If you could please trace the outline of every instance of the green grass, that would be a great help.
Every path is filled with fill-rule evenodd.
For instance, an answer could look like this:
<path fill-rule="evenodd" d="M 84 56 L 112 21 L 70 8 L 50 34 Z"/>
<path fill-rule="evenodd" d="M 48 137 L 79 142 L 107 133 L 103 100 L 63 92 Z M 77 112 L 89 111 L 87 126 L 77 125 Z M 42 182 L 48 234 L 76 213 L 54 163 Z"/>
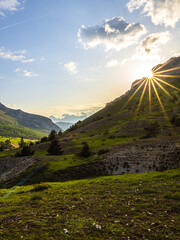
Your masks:
<path fill-rule="evenodd" d="M 166 239 L 179 240 L 179 234 L 178 224 L 179 218 L 179 188 L 180 170 L 170 170 L 162 173 L 156 172 L 141 174 L 101 177 L 93 179 L 66 182 L 64 183 L 50 183 L 25 186 L 16 188 L 6 199 L 4 195 L 9 192 L 9 189 L 0 189 L 0 219 L 1 223 L 0 234 L 0 239 L 45 239 L 93 239 L 134 239 L 162 240 Z"/>
<path fill-rule="evenodd" d="M 0 152 L 0 157 L 12 156 L 15 155 L 16 151 L 17 153 L 17 149 L 12 149 L 14 150 L 11 150 Z"/>
<path fill-rule="evenodd" d="M 6 137 L 0 136 L 0 142 L 4 142 L 8 139 L 10 139 L 11 143 L 14 144 L 18 145 L 19 141 L 20 143 L 21 138 L 17 137 L 13 138 L 14 137 L 8 137 L 10 138 Z M 28 139 L 24 139 L 24 142 L 28 142 L 35 141 L 35 138 L 34 140 Z"/>
<path fill-rule="evenodd" d="M 86 159 L 79 157 L 74 154 L 70 154 L 72 155 L 68 155 L 56 156 L 58 157 L 52 156 L 51 159 L 52 159 L 50 163 L 49 164 L 48 171 L 55 172 L 53 171 L 63 170 L 69 167 L 77 166 L 83 164 L 90 162 L 94 160 L 94 158 L 93 156 Z"/>

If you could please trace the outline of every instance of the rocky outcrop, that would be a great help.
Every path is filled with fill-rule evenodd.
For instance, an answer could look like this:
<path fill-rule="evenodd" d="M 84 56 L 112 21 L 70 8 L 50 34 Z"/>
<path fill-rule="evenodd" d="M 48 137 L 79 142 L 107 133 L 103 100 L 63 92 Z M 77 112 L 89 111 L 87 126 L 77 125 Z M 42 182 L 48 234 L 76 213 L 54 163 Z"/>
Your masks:
<path fill-rule="evenodd" d="M 35 163 L 37 162 L 37 159 L 34 157 L 21 157 L 19 158 L 8 158 L 0 159 L 0 185 L 4 182 L 8 183 L 9 182 L 13 181 L 13 179 L 16 179 L 19 175 L 23 173 L 30 167 Z"/>
<path fill-rule="evenodd" d="M 142 173 L 152 171 L 162 171 L 166 170 L 180 167 L 180 144 L 178 139 L 153 139 L 144 141 L 142 141 L 135 143 L 122 144 L 114 148 L 106 155 L 100 159 L 88 164 L 81 165 L 76 167 L 72 167 L 62 171 L 56 172 L 56 176 L 58 173 L 60 181 L 61 180 L 78 179 L 95 176 L 108 175 L 112 175 L 128 173 Z"/>

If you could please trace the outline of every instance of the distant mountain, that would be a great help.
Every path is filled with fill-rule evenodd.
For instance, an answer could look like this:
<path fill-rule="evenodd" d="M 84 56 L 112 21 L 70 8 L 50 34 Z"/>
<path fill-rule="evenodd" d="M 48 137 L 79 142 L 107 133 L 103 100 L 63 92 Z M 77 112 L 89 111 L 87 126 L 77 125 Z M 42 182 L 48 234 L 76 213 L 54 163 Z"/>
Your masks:
<path fill-rule="evenodd" d="M 26 137 L 33 138 L 38 136 L 39 137 L 46 133 L 46 134 L 52 130 L 54 130 L 58 132 L 60 129 L 57 125 L 52 122 L 49 118 L 42 116 L 28 113 L 24 112 L 21 110 L 16 110 L 8 108 L 2 104 L 0 102 L 0 135 L 3 136 L 11 136 L 15 137 L 15 136 L 19 137 L 23 136 Z"/>
<path fill-rule="evenodd" d="M 57 127 L 58 125 L 64 132 L 66 130 L 73 125 L 73 123 L 65 122 L 56 122 Z"/>
<path fill-rule="evenodd" d="M 60 122 L 72 123 L 73 124 L 79 121 L 81 121 L 85 119 L 91 115 L 89 114 L 83 113 L 79 116 L 71 114 L 63 114 L 61 118 L 57 118 L 53 116 L 48 117 L 55 123 Z"/>

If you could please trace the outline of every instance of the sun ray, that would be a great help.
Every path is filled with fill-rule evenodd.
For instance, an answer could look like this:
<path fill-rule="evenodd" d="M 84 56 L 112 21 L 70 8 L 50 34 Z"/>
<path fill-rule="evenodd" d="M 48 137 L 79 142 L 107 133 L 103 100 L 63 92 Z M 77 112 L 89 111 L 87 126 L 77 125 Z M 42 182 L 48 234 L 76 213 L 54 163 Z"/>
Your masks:
<path fill-rule="evenodd" d="M 139 81 L 132 85 L 133 88 L 135 86 L 144 80 L 146 79 L 144 78 L 140 79 Z"/>
<path fill-rule="evenodd" d="M 179 91 L 180 91 L 180 89 L 170 84 L 165 81 L 164 81 L 157 77 L 154 77 L 156 80 L 161 82 Z"/>
<path fill-rule="evenodd" d="M 169 78 L 180 78 L 180 75 L 167 75 L 155 74 L 155 76 Z"/>
<path fill-rule="evenodd" d="M 158 67 L 154 72 L 155 73 L 159 70 L 161 69 L 169 63 L 169 61 L 165 63 Z"/>
<path fill-rule="evenodd" d="M 145 79 L 136 90 L 133 94 L 128 100 L 124 106 L 123 109 L 127 106 L 127 104 L 131 101 L 134 96 L 139 90 L 143 85 L 145 83 Z"/>
<path fill-rule="evenodd" d="M 146 88 L 147 88 L 148 80 L 149 79 L 147 79 L 142 92 L 138 106 L 136 112 L 136 116 L 137 116 L 142 102 Z"/>
<path fill-rule="evenodd" d="M 151 80 L 150 78 L 148 82 L 149 84 L 149 113 L 151 113 Z"/>
<path fill-rule="evenodd" d="M 154 82 L 166 93 L 169 97 L 173 99 L 172 95 L 160 84 L 157 80 L 153 79 Z"/>
<path fill-rule="evenodd" d="M 167 70 L 159 71 L 155 71 L 154 74 L 155 76 L 157 72 L 158 75 L 159 73 L 163 73 L 176 70 L 180 69 L 180 67 L 175 67 L 177 68 L 172 68 Z"/>
<path fill-rule="evenodd" d="M 167 119 L 169 121 L 168 117 L 163 105 L 158 93 L 154 83 L 152 80 L 152 85 L 154 89 L 155 93 L 160 105 L 164 114 L 164 115 Z"/>

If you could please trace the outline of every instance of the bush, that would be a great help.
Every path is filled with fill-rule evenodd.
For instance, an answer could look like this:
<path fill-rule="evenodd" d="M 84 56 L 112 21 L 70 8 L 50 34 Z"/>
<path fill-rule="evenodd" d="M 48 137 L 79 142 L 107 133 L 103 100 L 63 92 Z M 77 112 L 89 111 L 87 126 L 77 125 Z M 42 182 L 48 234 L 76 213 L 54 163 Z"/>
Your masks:
<path fill-rule="evenodd" d="M 44 136 L 46 137 L 41 138 L 40 142 L 43 143 L 48 141 L 48 137 Z"/>
<path fill-rule="evenodd" d="M 2 144 L 0 147 L 0 152 L 3 152 L 5 148 Z"/>
<path fill-rule="evenodd" d="M 149 126 L 144 128 L 144 129 L 146 132 L 146 136 L 144 136 L 148 138 L 157 136 L 157 135 L 160 131 L 160 126 L 156 120 L 155 122 L 150 124 Z"/>
<path fill-rule="evenodd" d="M 98 155 L 102 155 L 110 151 L 111 150 L 107 149 L 103 148 L 104 149 L 101 149 L 98 151 Z"/>
<path fill-rule="evenodd" d="M 49 188 L 50 186 L 49 185 L 44 183 L 42 183 L 34 185 L 34 189 L 31 190 L 32 192 L 36 192 L 45 190 Z"/>
<path fill-rule="evenodd" d="M 51 143 L 48 149 L 48 153 L 51 155 L 61 155 L 63 153 L 63 149 L 61 148 L 57 139 L 54 139 Z"/>
<path fill-rule="evenodd" d="M 30 156 L 34 155 L 34 151 L 31 150 L 30 146 L 24 146 L 21 151 L 16 152 L 15 157 L 17 157 Z"/>

